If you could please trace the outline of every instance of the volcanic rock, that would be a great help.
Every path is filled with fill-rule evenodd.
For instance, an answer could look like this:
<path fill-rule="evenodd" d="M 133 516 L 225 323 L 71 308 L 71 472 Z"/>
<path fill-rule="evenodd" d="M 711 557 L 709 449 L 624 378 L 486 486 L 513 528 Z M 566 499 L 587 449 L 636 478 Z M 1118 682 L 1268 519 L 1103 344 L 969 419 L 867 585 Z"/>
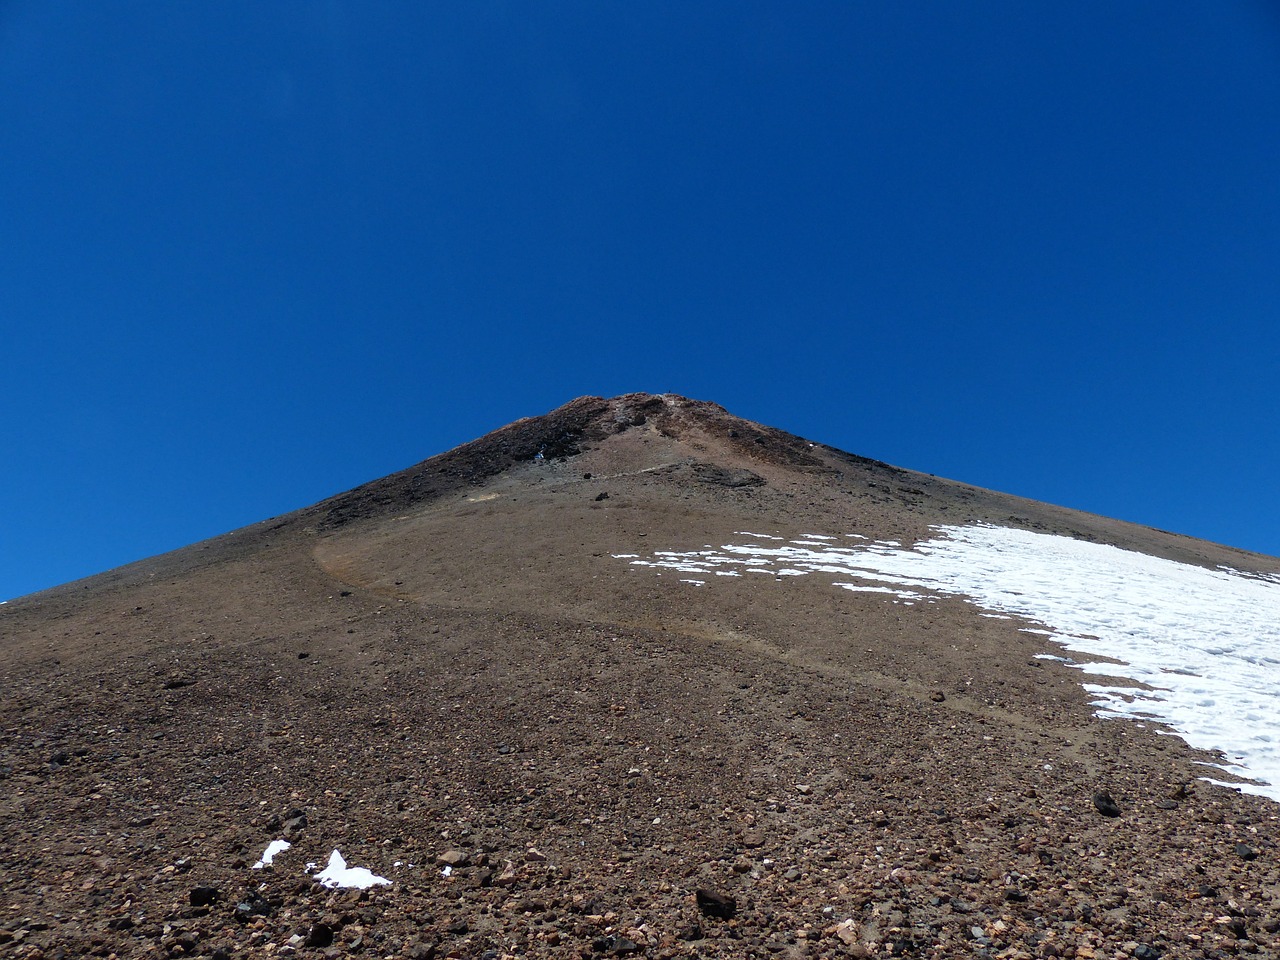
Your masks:
<path fill-rule="evenodd" d="M 737 903 L 734 898 L 722 893 L 705 889 L 698 889 L 695 893 L 697 904 L 703 915 L 712 918 L 727 920 L 732 919 L 737 911 Z"/>
<path fill-rule="evenodd" d="M 1093 795 L 1092 801 L 1095 809 L 1105 817 L 1117 817 L 1121 816 L 1122 810 L 1108 792 L 1098 792 Z"/>

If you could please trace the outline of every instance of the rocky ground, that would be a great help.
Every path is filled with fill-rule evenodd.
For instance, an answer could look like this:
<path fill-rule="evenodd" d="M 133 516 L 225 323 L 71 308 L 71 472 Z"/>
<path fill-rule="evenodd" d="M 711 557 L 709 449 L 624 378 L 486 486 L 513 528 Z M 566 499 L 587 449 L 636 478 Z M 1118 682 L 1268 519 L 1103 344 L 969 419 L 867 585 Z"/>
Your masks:
<path fill-rule="evenodd" d="M 935 522 L 986 519 L 1107 540 L 1190 561 L 1259 568 L 1272 561 L 895 470 L 734 419 L 711 405 L 633 396 L 574 404 L 322 505 L 192 549 L 0 607 L 0 955 L 19 957 L 992 957 L 1208 957 L 1280 955 L 1275 804 L 1199 781 L 1201 756 L 1149 727 L 1092 718 L 1076 672 L 1040 659 L 1042 641 L 953 599 L 917 609 L 815 583 L 732 583 L 700 593 L 611 556 L 636 549 L 688 549 L 740 529 L 858 532 L 913 540 Z M 391 882 L 364 890 L 327 889 L 311 877 L 334 851 Z M 275 839 L 292 844 L 264 869 L 253 866 Z"/>

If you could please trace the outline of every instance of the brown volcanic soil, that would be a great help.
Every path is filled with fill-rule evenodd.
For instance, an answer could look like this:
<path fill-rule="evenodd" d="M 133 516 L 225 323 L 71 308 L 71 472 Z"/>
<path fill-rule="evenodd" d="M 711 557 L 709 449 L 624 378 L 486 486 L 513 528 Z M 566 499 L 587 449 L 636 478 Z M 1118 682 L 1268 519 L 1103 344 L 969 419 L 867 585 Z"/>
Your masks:
<path fill-rule="evenodd" d="M 956 599 L 910 608 L 806 578 L 730 580 L 696 591 L 610 556 L 726 542 L 737 529 L 775 534 L 846 533 L 914 541 L 936 523 L 990 521 L 1107 542 L 1188 562 L 1274 571 L 1278 561 L 899 470 L 735 418 L 713 404 L 634 394 L 613 400 L 584 398 L 302 512 L 0 607 L 0 954 L 9 956 L 718 957 L 1187 957 L 1280 954 L 1275 804 L 1195 782 L 1200 757 L 1173 737 L 1091 717 L 1076 671 L 1035 658 L 1043 642 Z M 303 869 L 333 851 L 394 881 L 366 892 L 324 890 Z M 733 918 L 705 917 L 694 898 L 700 888 L 735 898 Z M 264 871 L 250 865 L 280 836 L 294 844 Z M 1092 802 L 1098 790 L 1114 796 L 1122 815 L 1104 818 Z M 442 854 L 461 862 L 444 876 Z"/>

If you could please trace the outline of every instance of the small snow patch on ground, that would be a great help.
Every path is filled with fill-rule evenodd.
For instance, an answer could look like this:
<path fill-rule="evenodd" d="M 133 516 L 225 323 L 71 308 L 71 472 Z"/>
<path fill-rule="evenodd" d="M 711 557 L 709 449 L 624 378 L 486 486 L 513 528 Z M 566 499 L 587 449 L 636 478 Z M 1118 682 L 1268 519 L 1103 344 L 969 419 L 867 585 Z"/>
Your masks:
<path fill-rule="evenodd" d="M 291 844 L 283 839 L 278 839 L 269 843 L 262 856 L 253 866 L 253 869 L 262 869 L 270 865 L 276 855 L 290 848 Z"/>
<path fill-rule="evenodd" d="M 334 849 L 325 869 L 312 878 L 324 886 L 331 888 L 347 888 L 364 889 L 376 885 L 388 885 L 391 881 L 385 878 L 377 876 L 364 867 L 349 867 L 339 851 Z"/>
<path fill-rule="evenodd" d="M 842 582 L 838 582 L 833 585 L 839 588 L 853 592 L 888 594 L 901 599 L 916 599 L 921 598 L 921 594 L 897 590 L 883 586 L 858 584 Z"/>

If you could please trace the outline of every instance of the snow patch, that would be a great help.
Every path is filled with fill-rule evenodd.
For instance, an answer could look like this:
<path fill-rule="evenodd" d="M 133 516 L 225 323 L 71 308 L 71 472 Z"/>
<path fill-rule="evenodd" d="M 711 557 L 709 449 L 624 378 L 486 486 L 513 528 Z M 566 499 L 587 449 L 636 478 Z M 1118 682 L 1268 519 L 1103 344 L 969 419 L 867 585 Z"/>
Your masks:
<path fill-rule="evenodd" d="M 783 578 L 818 574 L 840 589 L 891 596 L 896 603 L 961 596 L 995 617 L 1016 617 L 1037 624 L 1027 629 L 1070 651 L 1121 663 L 1069 663 L 1074 668 L 1118 681 L 1086 684 L 1098 717 L 1153 721 L 1167 726 L 1194 747 L 1219 752 L 1221 770 L 1256 782 L 1229 784 L 1241 790 L 1280 800 L 1280 574 L 1204 568 L 1066 537 L 985 525 L 936 527 L 935 536 L 908 549 L 893 540 L 871 541 L 847 533 L 843 539 L 810 533 L 789 542 L 771 535 L 738 532 L 754 541 L 691 552 L 663 551 L 629 563 L 706 575 L 730 565 Z"/>
<path fill-rule="evenodd" d="M 291 844 L 283 839 L 278 839 L 269 843 L 262 856 L 253 866 L 252 869 L 262 869 L 271 865 L 273 860 L 276 855 L 290 848 Z"/>
<path fill-rule="evenodd" d="M 347 888 L 364 889 L 376 885 L 388 885 L 392 881 L 375 875 L 365 867 L 349 867 L 339 851 L 336 849 L 332 852 L 325 870 L 313 876 L 315 881 L 329 888 Z"/>

